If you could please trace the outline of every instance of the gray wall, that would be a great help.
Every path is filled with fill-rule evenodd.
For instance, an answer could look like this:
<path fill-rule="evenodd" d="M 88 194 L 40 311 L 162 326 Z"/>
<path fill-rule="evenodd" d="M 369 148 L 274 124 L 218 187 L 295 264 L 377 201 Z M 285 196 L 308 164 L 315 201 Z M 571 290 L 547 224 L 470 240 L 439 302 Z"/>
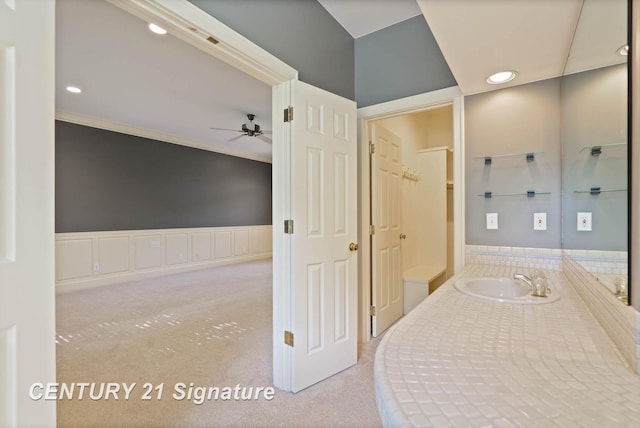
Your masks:
<path fill-rule="evenodd" d="M 627 251 L 627 192 L 611 192 L 598 195 L 578 194 L 574 191 L 598 186 L 602 189 L 627 189 L 627 146 L 603 150 L 600 156 L 591 156 L 589 150 L 581 150 L 586 146 L 603 145 L 627 142 L 627 65 L 623 64 L 563 77 L 561 87 L 563 163 L 563 247 L 570 249 L 591 249 L 617 251 Z M 592 212 L 593 231 L 589 232 L 576 231 L 577 212 Z"/>
<path fill-rule="evenodd" d="M 186 147 L 104 130 L 56 121 L 56 233 L 65 232 L 254 225 L 271 224 L 271 164 Z"/>
<path fill-rule="evenodd" d="M 354 38 L 315 0 L 188 0 L 192 3 L 297 70 L 302 81 L 350 99 L 355 100 L 354 77 Z"/>
<path fill-rule="evenodd" d="M 299 71 L 299 80 L 356 101 L 359 107 L 363 107 L 457 85 L 455 80 L 424 18 L 418 16 L 354 40 L 316 0 L 189 0 L 189 1 Z"/>
<path fill-rule="evenodd" d="M 420 15 L 355 40 L 355 91 L 358 108 L 458 85 L 455 80 L 423 16 Z"/>
<path fill-rule="evenodd" d="M 466 244 L 504 246 L 550 248 L 561 248 L 561 157 L 560 134 L 560 78 L 543 81 L 465 97 L 466 193 Z M 537 151 L 545 152 L 537 156 L 533 162 L 527 162 L 524 156 L 511 158 L 494 159 L 490 166 L 473 157 Z M 486 198 L 479 196 L 486 191 L 497 193 L 512 193 L 525 192 L 529 190 L 551 192 L 551 195 L 540 195 L 530 198 L 523 196 L 510 196 Z M 533 231 L 533 216 L 535 212 L 547 212 L 547 231 Z M 486 230 L 486 213 L 498 213 L 499 230 Z"/>

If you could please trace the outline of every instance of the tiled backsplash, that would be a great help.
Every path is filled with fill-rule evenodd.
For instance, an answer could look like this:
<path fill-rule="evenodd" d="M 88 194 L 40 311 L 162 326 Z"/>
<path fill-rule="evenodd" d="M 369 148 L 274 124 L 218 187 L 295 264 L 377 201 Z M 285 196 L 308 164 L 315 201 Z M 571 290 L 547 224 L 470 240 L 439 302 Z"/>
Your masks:
<path fill-rule="evenodd" d="M 466 264 L 480 264 L 505 267 L 554 270 L 562 270 L 562 250 L 558 249 L 533 248 L 515 247 L 505 247 L 470 245 L 466 245 L 466 252 L 465 256 Z"/>
<path fill-rule="evenodd" d="M 584 267 L 584 269 L 595 274 L 620 275 L 628 275 L 628 253 L 625 251 L 609 251 L 587 250 L 564 250 L 567 255 Z"/>

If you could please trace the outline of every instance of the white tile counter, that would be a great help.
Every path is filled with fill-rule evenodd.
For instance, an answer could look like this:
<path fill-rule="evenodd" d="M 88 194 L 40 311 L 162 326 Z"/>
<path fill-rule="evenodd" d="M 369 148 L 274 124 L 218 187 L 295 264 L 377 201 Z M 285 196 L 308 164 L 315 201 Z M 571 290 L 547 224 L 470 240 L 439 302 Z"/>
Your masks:
<path fill-rule="evenodd" d="M 612 427 L 640 426 L 640 376 L 634 374 L 618 353 L 617 349 L 560 272 L 546 271 L 553 293 L 561 293 L 561 299 L 553 304 L 525 305 L 492 302 L 465 295 L 455 290 L 453 284 L 458 279 L 476 277 L 512 277 L 515 272 L 528 274 L 528 270 L 484 265 L 471 265 L 461 274 L 451 279 L 388 331 L 380 344 L 376 354 L 374 374 L 378 407 L 384 425 L 388 427 L 414 426 L 461 427 L 475 426 Z"/>

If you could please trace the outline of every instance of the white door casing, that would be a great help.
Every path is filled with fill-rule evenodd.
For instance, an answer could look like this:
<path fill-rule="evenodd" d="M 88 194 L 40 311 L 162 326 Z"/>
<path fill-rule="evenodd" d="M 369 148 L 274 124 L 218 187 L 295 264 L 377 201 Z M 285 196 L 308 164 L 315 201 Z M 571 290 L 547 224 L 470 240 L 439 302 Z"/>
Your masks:
<path fill-rule="evenodd" d="M 28 1 L 24 0 L 0 1 L 0 426 L 56 426 L 55 401 L 31 400 L 28 390 L 33 383 L 55 382 L 54 228 L 54 67 L 55 5 L 53 0 Z"/>
<path fill-rule="evenodd" d="M 368 227 L 371 221 L 371 196 L 369 144 L 371 140 L 369 127 L 371 122 L 403 114 L 417 112 L 452 104 L 453 108 L 454 151 L 453 156 L 453 178 L 454 182 L 453 195 L 454 227 L 454 274 L 460 272 L 464 266 L 465 245 L 464 170 L 464 100 L 458 87 L 452 87 L 408 97 L 358 109 L 359 167 L 360 174 L 359 187 L 359 207 L 361 240 L 359 274 L 360 284 L 359 319 L 359 340 L 364 343 L 370 341 L 372 329 L 372 318 L 370 314 L 370 305 L 372 301 L 371 248 Z"/>
<path fill-rule="evenodd" d="M 372 254 L 372 304 L 376 311 L 372 318 L 372 336 L 376 337 L 403 316 L 403 293 L 400 238 L 401 231 L 402 183 L 401 147 L 402 143 L 401 139 L 386 129 L 378 125 L 372 124 L 372 139 L 375 149 L 371 156 L 371 178 L 372 220 L 376 232 L 371 236 Z"/>
<path fill-rule="evenodd" d="M 292 349 L 292 391 L 296 392 L 355 364 L 357 360 L 357 253 L 349 249 L 350 243 L 357 243 L 357 168 L 356 107 L 355 102 L 295 80 L 293 86 L 294 111 L 291 150 L 292 215 L 295 230 L 291 236 L 293 321 L 294 345 Z"/>

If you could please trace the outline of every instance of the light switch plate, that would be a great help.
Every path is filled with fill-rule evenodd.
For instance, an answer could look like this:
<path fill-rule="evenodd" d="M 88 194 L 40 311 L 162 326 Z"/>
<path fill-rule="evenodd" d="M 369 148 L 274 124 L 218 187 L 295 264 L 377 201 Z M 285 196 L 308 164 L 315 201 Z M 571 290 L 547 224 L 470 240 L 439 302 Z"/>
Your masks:
<path fill-rule="evenodd" d="M 577 231 L 592 231 L 592 213 L 590 212 L 578 212 L 577 215 Z"/>
<path fill-rule="evenodd" d="M 486 216 L 486 224 L 487 230 L 497 230 L 498 228 L 498 214 L 496 213 L 487 213 Z"/>
<path fill-rule="evenodd" d="M 534 224 L 533 229 L 536 230 L 547 230 L 547 213 L 534 213 L 533 217 L 534 219 Z"/>

